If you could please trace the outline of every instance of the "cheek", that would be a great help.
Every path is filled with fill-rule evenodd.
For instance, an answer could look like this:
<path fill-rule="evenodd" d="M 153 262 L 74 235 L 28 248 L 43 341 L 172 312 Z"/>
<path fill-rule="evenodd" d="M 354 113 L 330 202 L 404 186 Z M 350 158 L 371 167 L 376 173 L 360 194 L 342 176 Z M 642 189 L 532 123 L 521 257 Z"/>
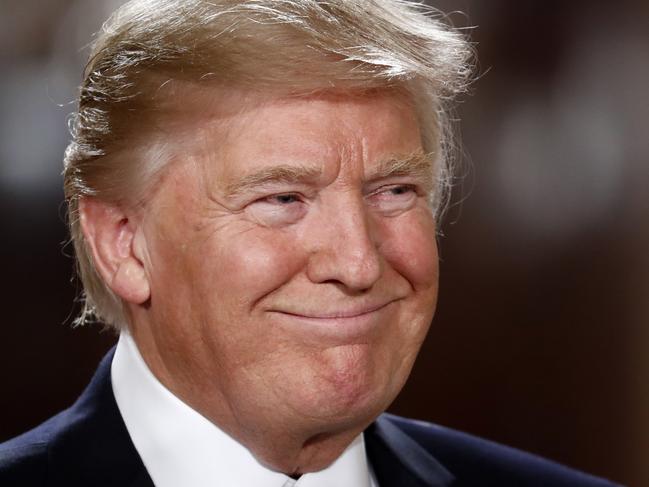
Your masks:
<path fill-rule="evenodd" d="M 192 250 L 193 260 L 184 279 L 192 287 L 188 302 L 190 306 L 184 319 L 191 318 L 189 323 L 196 331 L 196 347 L 205 349 L 204 363 L 216 365 L 220 371 L 209 380 L 217 379 L 220 387 L 237 387 L 238 383 L 255 382 L 255 372 L 261 365 L 271 373 L 277 357 L 286 356 L 290 351 L 289 343 L 273 329 L 265 326 L 264 317 L 256 313 L 256 303 L 265 296 L 280 288 L 300 270 L 299 253 L 292 247 L 291 240 L 280 235 L 268 236 L 254 230 L 243 232 L 235 226 L 213 233 Z"/>
<path fill-rule="evenodd" d="M 384 340 L 383 360 L 387 363 L 392 359 L 393 367 L 402 371 L 397 376 L 406 377 L 430 325 L 437 302 L 438 280 L 439 269 L 434 220 L 424 211 L 418 211 L 397 220 L 393 220 L 386 231 L 383 252 L 384 257 L 397 274 L 407 281 L 413 291 L 409 298 L 400 303 L 398 325 L 388 328 Z M 395 352 L 394 343 L 400 343 L 399 352 Z"/>
<path fill-rule="evenodd" d="M 250 306 L 263 297 L 274 291 L 290 280 L 300 270 L 303 265 L 300 253 L 293 240 L 284 235 L 265 235 L 265 232 L 246 232 L 239 234 L 232 234 L 219 239 L 218 243 L 211 245 L 213 249 L 210 261 L 219 263 L 212 280 L 211 284 L 217 283 L 221 294 L 218 298 L 227 302 L 234 300 L 240 305 Z M 213 298 L 214 287 L 210 285 Z"/>
<path fill-rule="evenodd" d="M 393 222 L 386 230 L 384 243 L 382 247 L 382 253 L 391 266 L 401 275 L 408 280 L 416 291 L 422 291 L 426 289 L 432 289 L 436 292 L 437 286 L 439 269 L 434 220 L 422 212 L 413 214 Z"/>

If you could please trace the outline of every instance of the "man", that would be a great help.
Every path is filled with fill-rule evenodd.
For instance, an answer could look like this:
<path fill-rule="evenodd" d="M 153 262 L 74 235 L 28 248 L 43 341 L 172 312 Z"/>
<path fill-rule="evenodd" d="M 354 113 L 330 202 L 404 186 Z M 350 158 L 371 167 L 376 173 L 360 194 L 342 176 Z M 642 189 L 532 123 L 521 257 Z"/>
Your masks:
<path fill-rule="evenodd" d="M 439 427 L 382 414 L 404 385 L 433 315 L 437 292 L 436 222 L 444 201 L 448 173 L 445 104 L 466 85 L 470 50 L 464 38 L 435 20 L 425 8 L 401 1 L 227 0 L 133 0 L 115 13 L 96 40 L 84 76 L 71 144 L 65 155 L 65 182 L 71 228 L 87 302 L 82 321 L 95 316 L 121 332 L 117 349 L 104 360 L 90 386 L 72 408 L 0 448 L 1 485 L 130 486 L 478 486 L 601 486 L 612 485 L 543 460 Z"/>

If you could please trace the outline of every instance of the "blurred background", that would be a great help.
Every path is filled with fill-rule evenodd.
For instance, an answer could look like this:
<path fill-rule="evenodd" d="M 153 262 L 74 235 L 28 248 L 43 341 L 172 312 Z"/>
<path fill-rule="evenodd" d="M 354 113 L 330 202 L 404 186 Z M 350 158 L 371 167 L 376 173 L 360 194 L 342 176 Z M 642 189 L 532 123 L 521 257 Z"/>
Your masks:
<path fill-rule="evenodd" d="M 430 420 L 528 450 L 635 487 L 649 487 L 649 130 L 649 3 L 642 0 L 595 1 L 577 0 L 438 0 L 432 4 L 449 13 L 453 24 L 467 29 L 478 49 L 480 78 L 458 109 L 464 154 L 454 204 L 446 218 L 441 246 L 441 289 L 437 316 L 409 384 L 390 410 L 396 413 Z M 67 122 L 91 35 L 119 1 L 93 0 L 1 0 L 0 11 L 0 208 L 3 261 L 0 302 L 4 311 L 0 336 L 0 441 L 25 431 L 71 403 L 85 386 L 102 354 L 115 342 L 115 336 L 96 327 L 72 329 L 77 289 L 71 278 L 73 265 L 65 227 L 60 175 L 62 154 L 68 139 Z"/>

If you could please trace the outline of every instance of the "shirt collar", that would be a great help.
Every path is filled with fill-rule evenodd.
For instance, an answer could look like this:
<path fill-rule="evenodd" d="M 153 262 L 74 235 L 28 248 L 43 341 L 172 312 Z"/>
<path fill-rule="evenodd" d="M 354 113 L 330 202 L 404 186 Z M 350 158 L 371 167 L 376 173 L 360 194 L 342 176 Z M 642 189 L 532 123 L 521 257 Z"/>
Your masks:
<path fill-rule="evenodd" d="M 151 478 L 157 487 L 174 487 L 180 485 L 190 485 L 194 487 L 238 486 L 243 487 L 323 487 L 334 485 L 341 487 L 369 487 L 373 485 L 370 476 L 363 435 L 359 435 L 336 461 L 324 470 L 303 475 L 296 483 L 282 473 L 273 471 L 260 464 L 247 449 L 169 391 L 154 376 L 142 358 L 132 337 L 126 332 L 121 333 L 111 368 L 112 387 L 118 407 L 130 436 Z"/>

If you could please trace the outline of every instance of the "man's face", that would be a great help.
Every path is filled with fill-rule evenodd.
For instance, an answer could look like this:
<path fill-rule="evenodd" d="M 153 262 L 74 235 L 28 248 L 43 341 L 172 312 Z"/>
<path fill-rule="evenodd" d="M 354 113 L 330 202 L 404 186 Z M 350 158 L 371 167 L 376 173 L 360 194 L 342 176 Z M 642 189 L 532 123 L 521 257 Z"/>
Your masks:
<path fill-rule="evenodd" d="M 277 100 L 183 127 L 175 136 L 178 155 L 148 205 L 143 224 L 151 298 L 147 312 L 149 342 L 140 348 L 157 376 L 176 394 L 229 432 L 250 437 L 277 429 L 322 432 L 363 427 L 390 404 L 405 382 L 432 317 L 436 301 L 438 272 L 434 220 L 427 202 L 431 172 L 421 146 L 418 126 L 413 110 L 402 96 L 385 93 L 361 96 L 331 96 Z"/>

